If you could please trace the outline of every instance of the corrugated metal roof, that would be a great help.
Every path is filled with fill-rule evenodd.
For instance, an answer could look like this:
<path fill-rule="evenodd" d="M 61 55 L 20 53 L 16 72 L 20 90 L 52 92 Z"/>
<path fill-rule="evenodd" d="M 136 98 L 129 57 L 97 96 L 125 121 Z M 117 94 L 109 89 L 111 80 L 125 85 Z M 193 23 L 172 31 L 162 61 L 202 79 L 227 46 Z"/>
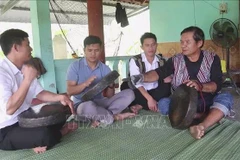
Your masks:
<path fill-rule="evenodd" d="M 52 8 L 49 4 L 51 21 L 53 23 L 57 23 L 56 19 L 54 15 L 54 11 L 61 24 L 86 24 L 88 23 L 87 12 L 87 5 L 86 0 L 51 0 Z M 115 19 L 116 3 L 120 2 L 123 7 L 125 7 L 126 11 L 127 14 L 131 14 L 135 11 L 140 9 L 148 5 L 148 0 L 121 0 L 116 1 L 112 0 L 103 0 L 103 9 L 104 23 L 105 25 L 110 24 L 113 19 Z M 30 23 L 31 21 L 30 12 L 29 1 L 25 0 L 16 0 L 14 1 L 19 1 L 15 6 L 2 15 L 0 17 L 0 21 L 5 22 L 15 22 Z M 10 1 L 6 0 L 1 0 L 0 2 L 0 6 L 1 12 L 4 8 Z"/>

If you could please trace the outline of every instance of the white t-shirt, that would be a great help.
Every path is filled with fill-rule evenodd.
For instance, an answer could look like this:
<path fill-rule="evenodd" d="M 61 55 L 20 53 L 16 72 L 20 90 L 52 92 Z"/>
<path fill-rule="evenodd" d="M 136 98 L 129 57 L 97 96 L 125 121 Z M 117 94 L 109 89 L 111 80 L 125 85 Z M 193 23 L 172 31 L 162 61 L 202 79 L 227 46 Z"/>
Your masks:
<path fill-rule="evenodd" d="M 142 61 L 144 62 L 146 70 L 146 72 L 153 70 L 154 70 L 159 67 L 159 60 L 156 55 L 152 63 L 152 64 L 148 62 L 146 57 L 145 54 L 146 53 L 141 53 Z M 132 57 L 129 63 L 129 68 L 130 76 L 135 75 L 136 75 L 140 74 L 140 70 L 138 66 L 136 64 L 134 59 Z M 149 90 L 154 89 L 158 87 L 158 81 L 154 81 L 156 82 L 147 83 L 143 83 L 135 85 L 136 88 L 138 88 L 142 86 L 146 89 L 144 90 Z"/>
<path fill-rule="evenodd" d="M 38 95 L 43 89 L 37 80 L 32 81 L 31 85 L 25 99 L 23 103 L 15 113 L 9 116 L 6 112 L 6 106 L 9 99 L 19 88 L 23 80 L 23 75 L 19 69 L 10 61 L 5 57 L 4 59 L 0 60 L 0 111 L 0 129 L 13 124 L 17 122 L 17 116 L 24 111 L 28 109 L 31 105 L 32 99 Z"/>

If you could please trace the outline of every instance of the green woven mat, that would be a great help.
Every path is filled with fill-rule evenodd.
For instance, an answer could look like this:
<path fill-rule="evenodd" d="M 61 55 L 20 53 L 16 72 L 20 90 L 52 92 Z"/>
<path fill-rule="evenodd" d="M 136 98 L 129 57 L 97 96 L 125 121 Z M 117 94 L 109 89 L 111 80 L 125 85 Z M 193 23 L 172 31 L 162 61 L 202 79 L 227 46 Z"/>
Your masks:
<path fill-rule="evenodd" d="M 47 151 L 43 154 L 36 154 L 31 150 L 7 151 L 0 151 L 0 160 L 33 159 L 47 160 L 74 159 L 87 159 L 91 160 L 100 159 L 106 160 L 111 159 L 117 159 L 121 160 L 130 159 L 174 159 L 178 160 L 195 159 L 217 159 L 215 160 L 224 159 L 240 159 L 240 124 L 239 122 L 223 119 L 222 124 L 218 124 L 209 129 L 203 139 L 199 140 L 196 140 L 192 138 L 187 130 L 180 130 L 172 129 L 166 116 L 161 116 L 158 114 L 145 111 L 141 111 L 140 115 L 132 119 L 117 122 L 105 128 L 101 128 L 95 129 L 89 128 L 89 124 L 79 124 L 80 126 L 78 130 L 64 137 L 61 142 L 53 148 Z"/>

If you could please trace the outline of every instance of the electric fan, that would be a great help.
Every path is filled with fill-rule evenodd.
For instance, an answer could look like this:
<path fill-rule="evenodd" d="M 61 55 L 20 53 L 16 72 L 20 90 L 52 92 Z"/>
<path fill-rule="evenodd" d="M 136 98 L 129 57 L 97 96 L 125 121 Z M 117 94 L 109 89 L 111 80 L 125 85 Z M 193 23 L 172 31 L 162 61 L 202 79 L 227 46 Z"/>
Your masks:
<path fill-rule="evenodd" d="M 240 71 L 231 71 L 229 66 L 230 56 L 230 49 L 238 40 L 238 33 L 236 25 L 230 20 L 225 18 L 219 18 L 213 22 L 210 28 L 210 36 L 212 40 L 216 45 L 226 49 L 226 69 L 227 73 L 226 74 L 226 78 L 230 78 L 231 82 L 235 88 L 237 93 L 240 94 L 234 81 L 233 80 L 232 75 L 235 74 L 240 74 Z"/>

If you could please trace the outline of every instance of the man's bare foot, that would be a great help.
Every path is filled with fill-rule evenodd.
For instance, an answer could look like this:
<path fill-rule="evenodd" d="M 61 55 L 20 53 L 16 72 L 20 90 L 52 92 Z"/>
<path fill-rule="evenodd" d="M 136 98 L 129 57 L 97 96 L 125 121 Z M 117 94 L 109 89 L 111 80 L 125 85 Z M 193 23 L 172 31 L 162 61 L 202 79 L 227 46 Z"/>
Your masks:
<path fill-rule="evenodd" d="M 45 147 L 39 147 L 33 148 L 33 151 L 38 154 L 40 153 L 44 153 L 47 149 L 47 146 L 43 146 Z"/>
<path fill-rule="evenodd" d="M 139 110 L 143 109 L 142 108 L 142 106 L 138 104 L 131 106 L 130 109 L 133 113 L 138 114 Z"/>
<path fill-rule="evenodd" d="M 60 132 L 61 132 L 62 136 L 63 136 L 71 132 L 76 130 L 78 128 L 78 124 L 75 122 L 68 122 L 70 123 L 66 123 L 62 128 Z"/>
<path fill-rule="evenodd" d="M 127 118 L 132 118 L 136 116 L 136 114 L 135 113 L 125 112 L 127 113 L 122 113 L 114 115 L 114 120 L 123 120 Z"/>
<path fill-rule="evenodd" d="M 194 137 L 196 139 L 201 139 L 204 135 L 205 129 L 204 131 L 204 127 L 201 123 L 197 125 L 195 125 L 190 127 L 190 132 L 193 138 Z"/>
<path fill-rule="evenodd" d="M 100 122 L 98 121 L 94 121 L 96 120 L 92 121 L 91 126 L 93 128 L 97 128 L 100 124 Z"/>

